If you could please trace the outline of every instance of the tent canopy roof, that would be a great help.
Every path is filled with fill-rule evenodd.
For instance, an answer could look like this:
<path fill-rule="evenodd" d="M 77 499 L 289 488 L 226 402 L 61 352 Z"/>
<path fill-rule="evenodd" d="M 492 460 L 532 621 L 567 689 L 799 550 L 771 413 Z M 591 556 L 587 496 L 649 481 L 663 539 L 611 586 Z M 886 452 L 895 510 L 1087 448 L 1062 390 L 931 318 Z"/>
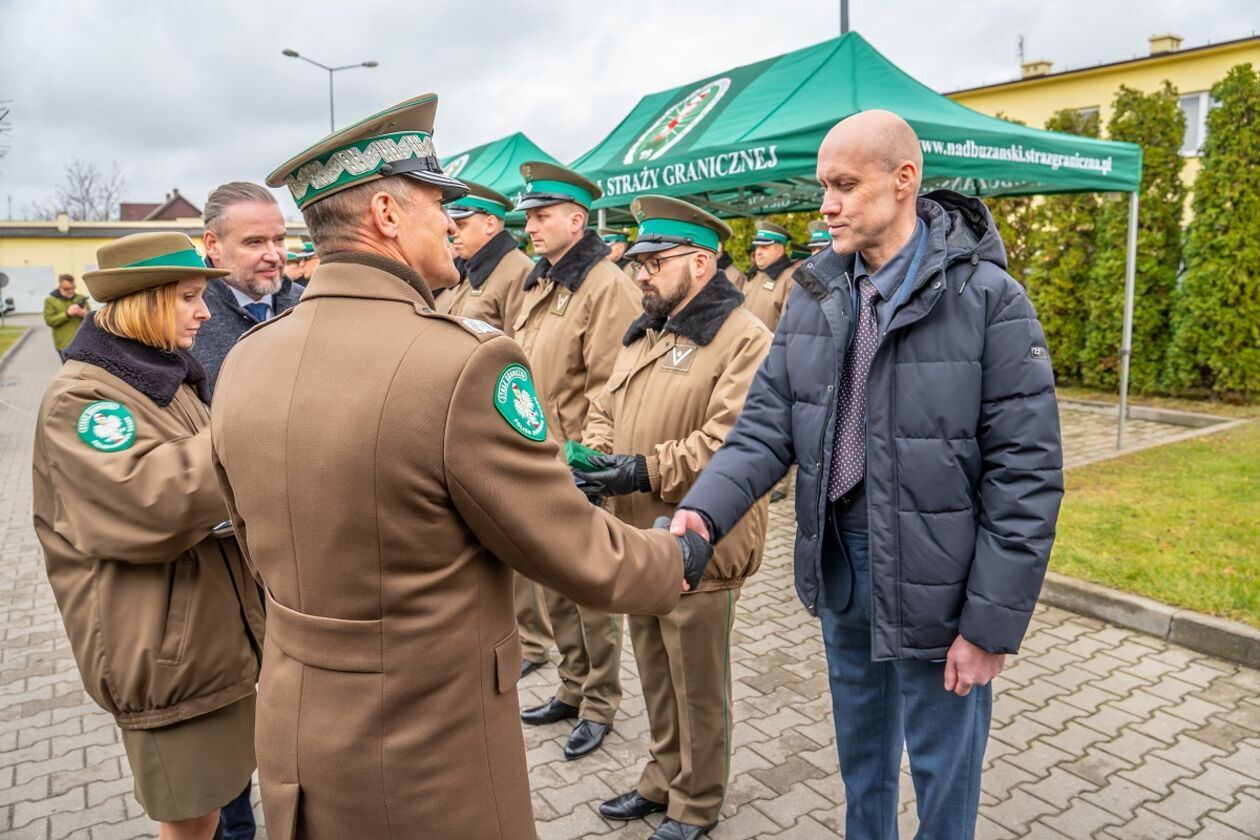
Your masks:
<path fill-rule="evenodd" d="M 445 173 L 453 177 L 469 180 L 497 191 L 516 202 L 520 200 L 524 185 L 520 172 L 521 164 L 528 161 L 560 162 L 539 147 L 523 133 L 519 132 L 442 159 L 441 164 Z M 523 214 L 511 213 L 508 221 L 517 222 L 523 219 Z"/>
<path fill-rule="evenodd" d="M 978 113 L 939 94 L 907 75 L 855 32 L 644 97 L 605 139 L 570 166 L 600 184 L 605 193 L 595 207 L 625 208 L 637 194 L 652 193 L 691 197 L 727 216 L 817 209 L 821 194 L 815 180 L 817 150 L 826 132 L 839 120 L 866 109 L 887 109 L 904 117 L 918 133 L 924 152 L 924 189 L 946 187 L 974 195 L 988 195 L 1137 190 L 1141 180 L 1141 148 L 1134 144 L 1099 140 L 1027 127 Z"/>

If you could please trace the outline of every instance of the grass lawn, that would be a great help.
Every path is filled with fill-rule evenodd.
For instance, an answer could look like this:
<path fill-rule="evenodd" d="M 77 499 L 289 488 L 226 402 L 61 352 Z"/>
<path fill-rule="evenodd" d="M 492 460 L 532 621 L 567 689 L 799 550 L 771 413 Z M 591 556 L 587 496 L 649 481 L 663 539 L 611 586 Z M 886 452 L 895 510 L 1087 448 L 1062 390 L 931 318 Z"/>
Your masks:
<path fill-rule="evenodd" d="M 3 358 L 6 352 L 28 328 L 23 326 L 6 326 L 0 329 L 0 358 Z"/>
<path fill-rule="evenodd" d="M 1050 566 L 1052 570 L 1175 605 L 1260 626 L 1260 423 L 1252 422 L 1227 431 L 1066 471 L 1067 491 Z"/>

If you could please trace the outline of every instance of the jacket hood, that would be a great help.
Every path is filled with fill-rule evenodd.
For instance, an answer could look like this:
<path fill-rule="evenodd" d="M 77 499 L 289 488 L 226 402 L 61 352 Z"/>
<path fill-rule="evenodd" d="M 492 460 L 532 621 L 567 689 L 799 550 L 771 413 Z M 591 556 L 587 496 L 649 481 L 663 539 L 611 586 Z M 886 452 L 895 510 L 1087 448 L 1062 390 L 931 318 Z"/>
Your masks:
<path fill-rule="evenodd" d="M 918 202 L 918 214 L 928 222 L 935 232 L 937 218 L 948 222 L 945 232 L 945 265 L 964 260 L 970 260 L 974 255 L 977 259 L 993 263 L 1005 270 L 1007 266 L 1005 249 L 989 209 L 980 199 L 949 190 L 936 190 L 923 195 Z"/>

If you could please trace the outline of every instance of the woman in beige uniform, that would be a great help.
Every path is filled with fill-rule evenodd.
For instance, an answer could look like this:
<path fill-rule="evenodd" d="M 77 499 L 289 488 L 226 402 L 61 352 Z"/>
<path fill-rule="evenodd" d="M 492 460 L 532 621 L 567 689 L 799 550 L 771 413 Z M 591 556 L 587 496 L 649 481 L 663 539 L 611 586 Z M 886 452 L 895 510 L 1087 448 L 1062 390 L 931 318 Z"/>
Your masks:
<path fill-rule="evenodd" d="M 89 290 L 105 306 L 88 319 L 65 352 L 68 360 L 48 387 L 41 404 L 34 451 L 34 518 L 49 577 L 87 693 L 116 718 L 134 779 L 136 800 L 160 824 L 160 837 L 203 840 L 216 834 L 219 809 L 238 795 L 254 771 L 253 721 L 263 617 L 257 591 L 232 535 L 213 532 L 228 517 L 211 461 L 207 381 L 188 351 L 209 313 L 201 298 L 208 278 L 228 273 L 206 267 L 184 234 L 155 233 L 124 237 L 98 250 L 100 270 L 83 275 Z"/>

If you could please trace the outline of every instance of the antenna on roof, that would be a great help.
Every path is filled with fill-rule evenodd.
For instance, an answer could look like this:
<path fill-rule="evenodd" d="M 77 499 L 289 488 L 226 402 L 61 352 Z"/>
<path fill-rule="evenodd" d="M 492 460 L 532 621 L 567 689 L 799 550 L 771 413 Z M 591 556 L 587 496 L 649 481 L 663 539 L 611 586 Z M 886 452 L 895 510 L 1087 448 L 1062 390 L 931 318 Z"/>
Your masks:
<path fill-rule="evenodd" d="M 1025 64 L 1025 35 L 1019 34 L 1017 41 L 1017 50 L 1019 63 L 1021 67 Z"/>
<path fill-rule="evenodd" d="M 842 36 L 846 34 L 850 31 L 849 22 L 849 17 L 848 0 L 840 0 L 840 33 Z"/>

